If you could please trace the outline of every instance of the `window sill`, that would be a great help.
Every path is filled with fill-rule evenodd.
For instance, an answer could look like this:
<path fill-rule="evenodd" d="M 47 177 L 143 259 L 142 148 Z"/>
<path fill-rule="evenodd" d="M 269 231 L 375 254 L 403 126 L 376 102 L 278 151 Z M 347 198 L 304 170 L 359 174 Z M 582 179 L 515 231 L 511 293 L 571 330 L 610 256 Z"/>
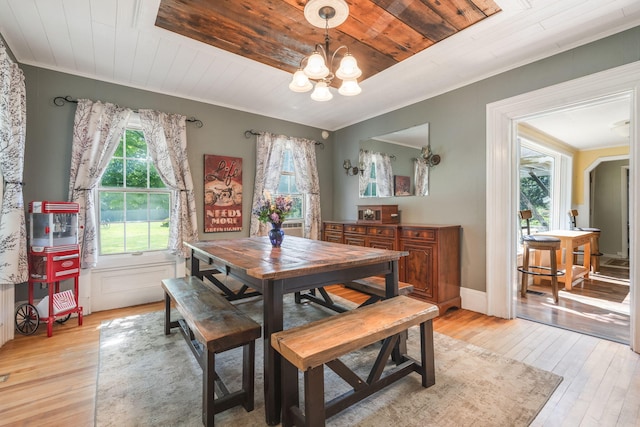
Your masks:
<path fill-rule="evenodd" d="M 123 254 L 104 256 L 99 256 L 97 265 L 94 270 L 120 269 L 122 268 L 135 267 L 145 265 L 175 263 L 177 259 L 176 255 L 174 255 L 166 251 L 161 251 L 159 252 L 145 252 L 137 254 Z"/>

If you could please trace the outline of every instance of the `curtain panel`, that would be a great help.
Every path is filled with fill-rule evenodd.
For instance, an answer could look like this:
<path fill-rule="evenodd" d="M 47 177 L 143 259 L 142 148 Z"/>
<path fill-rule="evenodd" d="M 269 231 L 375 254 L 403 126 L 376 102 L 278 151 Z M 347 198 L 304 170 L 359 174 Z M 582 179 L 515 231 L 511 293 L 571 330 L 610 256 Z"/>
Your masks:
<path fill-rule="evenodd" d="M 25 282 L 28 278 L 27 249 L 25 218 L 25 208 L 22 188 L 26 127 L 26 92 L 23 72 L 9 57 L 4 45 L 0 42 L 0 176 L 2 180 L 2 196 L 0 212 L 0 285 L 13 285 Z"/>
<path fill-rule="evenodd" d="M 115 151 L 131 114 L 133 110 L 108 103 L 79 98 L 75 115 L 73 133 L 69 191 L 69 201 L 79 203 L 78 221 L 79 227 L 78 239 L 80 247 L 81 259 L 81 268 L 94 268 L 97 264 L 98 253 L 97 240 L 97 213 L 95 205 L 95 190 Z"/>
<path fill-rule="evenodd" d="M 369 184 L 371 171 L 369 169 L 371 164 L 375 165 L 376 197 L 389 197 L 393 196 L 393 175 L 391 162 L 391 158 L 387 153 L 372 152 L 365 150 L 359 150 L 359 162 L 365 164 L 365 172 L 359 176 L 359 191 L 360 197 L 363 197 Z"/>
<path fill-rule="evenodd" d="M 149 110 L 139 110 L 141 123 L 151 158 L 162 180 L 173 192 L 170 220 L 169 250 L 175 254 L 182 254 L 185 258 L 190 255 L 188 248 L 184 247 L 184 242 L 198 242 L 196 203 L 191 173 L 187 155 L 186 116 L 171 114 Z"/>
<path fill-rule="evenodd" d="M 15 285 L 28 281 L 27 243 L 24 198 L 22 189 L 26 128 L 26 91 L 23 72 L 10 58 L 4 45 L 0 40 L 0 214 L 0 346 L 14 338 Z"/>
<path fill-rule="evenodd" d="M 425 160 L 417 158 L 418 159 L 414 159 L 414 172 L 415 194 L 417 196 L 425 196 L 429 195 L 429 169 L 427 165 Z"/>
<path fill-rule="evenodd" d="M 257 208 L 261 197 L 266 192 L 277 193 L 284 160 L 284 150 L 290 149 L 293 156 L 296 186 L 300 192 L 305 194 L 305 205 L 303 237 L 318 240 L 321 236 L 321 220 L 319 186 L 319 182 L 315 149 L 315 141 L 302 138 L 296 138 L 264 132 L 258 135 L 256 139 L 256 173 L 252 208 L 252 212 Z M 269 229 L 268 225 L 260 222 L 256 216 L 252 214 L 251 219 L 250 236 L 257 236 L 266 235 Z"/>

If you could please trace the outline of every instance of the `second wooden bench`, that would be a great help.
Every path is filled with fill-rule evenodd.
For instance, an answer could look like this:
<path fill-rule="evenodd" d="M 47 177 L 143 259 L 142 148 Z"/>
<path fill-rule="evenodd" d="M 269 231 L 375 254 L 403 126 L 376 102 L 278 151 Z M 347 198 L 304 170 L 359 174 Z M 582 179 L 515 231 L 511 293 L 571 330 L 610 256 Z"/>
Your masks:
<path fill-rule="evenodd" d="M 386 285 L 384 277 L 374 276 L 343 283 L 343 286 L 360 292 L 369 295 L 369 298 L 357 307 L 362 307 L 386 299 Z M 331 296 L 324 287 L 320 287 L 304 292 L 298 292 L 295 296 L 297 304 L 305 299 L 311 301 L 340 313 L 347 311 L 348 308 L 334 302 Z M 403 282 L 398 282 L 398 295 L 409 295 L 413 290 L 413 285 Z"/>
<path fill-rule="evenodd" d="M 165 334 L 169 335 L 173 327 L 179 327 L 182 334 L 199 363 L 203 371 L 202 413 L 203 423 L 207 426 L 214 426 L 214 414 L 240 404 L 248 411 L 253 411 L 254 404 L 255 340 L 261 336 L 261 326 L 244 314 L 217 292 L 207 286 L 197 277 L 189 276 L 182 278 L 163 279 L 162 284 L 165 294 Z M 243 346 L 242 389 L 231 394 L 215 371 L 215 354 Z M 171 322 L 171 301 L 174 302 L 183 319 Z M 219 397 L 215 399 L 214 388 L 217 384 L 219 389 Z"/>
<path fill-rule="evenodd" d="M 356 290 L 369 295 L 369 299 L 360 305 L 362 307 L 384 299 L 386 299 L 386 286 L 384 277 L 376 276 L 373 276 L 362 279 L 360 279 L 344 283 L 344 287 Z M 398 295 L 409 295 L 413 290 L 413 285 L 405 282 L 398 282 Z"/>
<path fill-rule="evenodd" d="M 282 405 L 282 426 L 324 426 L 326 419 L 369 396 L 412 372 L 420 373 L 423 388 L 435 384 L 435 367 L 432 319 L 438 316 L 438 306 L 404 296 L 398 296 L 364 307 L 342 313 L 295 328 L 271 334 L 271 346 L 283 356 L 282 377 L 283 388 Z M 367 378 L 361 378 L 338 359 L 344 355 L 363 348 L 384 339 L 379 353 Z M 353 388 L 326 404 L 324 396 L 324 368 L 325 364 Z M 401 337 L 409 328 L 420 324 L 420 362 L 405 354 L 397 354 Z M 304 414 L 299 406 L 298 370 L 304 372 Z M 393 353 L 397 366 L 385 371 L 385 364 Z"/>

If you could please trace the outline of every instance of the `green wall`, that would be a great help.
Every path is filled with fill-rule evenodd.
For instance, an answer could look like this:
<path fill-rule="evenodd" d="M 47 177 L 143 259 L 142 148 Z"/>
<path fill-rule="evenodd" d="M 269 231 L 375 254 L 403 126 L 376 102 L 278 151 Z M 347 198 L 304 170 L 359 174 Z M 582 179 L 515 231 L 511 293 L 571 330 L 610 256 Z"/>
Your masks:
<path fill-rule="evenodd" d="M 485 252 L 487 240 L 492 236 L 486 236 L 486 104 L 640 60 L 640 26 L 615 35 L 492 77 L 342 129 L 335 133 L 334 165 L 342 164 L 342 158 L 356 158 L 360 141 L 426 122 L 430 122 L 430 139 L 433 151 L 443 157 L 441 163 L 430 171 L 430 195 L 426 197 L 409 197 L 378 199 L 378 203 L 398 204 L 403 222 L 430 224 L 459 224 L 463 228 L 461 249 L 462 269 L 462 287 L 485 292 L 486 261 Z M 370 200 L 358 198 L 357 180 L 337 173 L 334 184 L 334 220 L 352 220 L 356 218 L 356 205 L 367 204 Z"/>
<path fill-rule="evenodd" d="M 343 220 L 356 218 L 356 205 L 374 203 L 399 204 L 403 222 L 426 224 L 458 224 L 462 226 L 462 287 L 485 291 L 485 264 L 486 230 L 486 104 L 640 60 L 640 26 L 615 35 L 530 64 L 356 124 L 334 132 L 318 155 L 323 219 Z M 319 129 L 229 109 L 23 65 L 27 84 L 27 142 L 25 166 L 25 200 L 54 199 L 67 200 L 68 172 L 74 105 L 53 106 L 53 97 L 68 95 L 112 102 L 135 108 L 149 108 L 197 117 L 205 123 L 203 129 L 187 125 L 190 161 L 197 195 L 202 193 L 202 166 L 204 154 L 223 154 L 243 158 L 244 211 L 243 232 L 200 235 L 202 239 L 248 236 L 250 206 L 253 187 L 255 155 L 254 141 L 244 138 L 244 130 L 255 129 L 321 140 Z M 357 160 L 360 141 L 420 124 L 430 122 L 430 138 L 433 151 L 442 156 L 442 162 L 431 171 L 430 195 L 426 197 L 407 197 L 370 200 L 358 198 L 357 178 L 347 176 L 342 168 L 343 159 Z M 198 197 L 198 212 L 202 212 L 202 200 Z"/>
<path fill-rule="evenodd" d="M 324 142 L 324 149 L 316 148 L 320 182 L 322 212 L 330 215 L 332 208 L 331 190 L 333 186 L 332 149 L 331 137 L 325 141 L 320 137 L 321 130 L 302 125 L 221 107 L 122 86 L 25 65 L 21 65 L 26 77 L 27 105 L 27 129 L 24 180 L 26 184 L 24 188 L 25 202 L 36 200 L 67 200 L 73 123 L 76 104 L 68 103 L 61 107 L 54 105 L 53 100 L 56 96 L 67 96 L 105 101 L 133 108 L 147 108 L 197 117 L 205 124 L 201 129 L 187 122 L 188 152 L 196 196 L 200 239 L 205 240 L 248 236 L 250 215 L 255 175 L 255 137 L 247 139 L 244 134 L 245 130 L 252 129 L 313 139 Z M 228 155 L 243 158 L 243 232 L 203 233 L 202 217 L 203 173 L 204 154 Z"/>

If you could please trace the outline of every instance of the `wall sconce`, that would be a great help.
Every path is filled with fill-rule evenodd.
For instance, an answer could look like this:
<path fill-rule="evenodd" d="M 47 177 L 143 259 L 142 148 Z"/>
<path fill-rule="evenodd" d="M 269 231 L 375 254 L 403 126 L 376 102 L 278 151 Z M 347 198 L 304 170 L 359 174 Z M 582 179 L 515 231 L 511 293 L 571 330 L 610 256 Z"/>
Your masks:
<path fill-rule="evenodd" d="M 361 162 L 359 166 L 352 166 L 351 162 L 349 159 L 345 159 L 343 163 L 343 167 L 345 170 L 347 175 L 350 176 L 355 176 L 359 174 L 357 173 L 363 174 L 365 167 L 363 163 L 362 164 Z"/>
<path fill-rule="evenodd" d="M 425 147 L 422 147 L 421 152 L 421 157 L 424 160 L 428 168 L 436 166 L 440 163 L 441 159 L 440 155 L 434 154 L 432 153 L 430 143 Z"/>

